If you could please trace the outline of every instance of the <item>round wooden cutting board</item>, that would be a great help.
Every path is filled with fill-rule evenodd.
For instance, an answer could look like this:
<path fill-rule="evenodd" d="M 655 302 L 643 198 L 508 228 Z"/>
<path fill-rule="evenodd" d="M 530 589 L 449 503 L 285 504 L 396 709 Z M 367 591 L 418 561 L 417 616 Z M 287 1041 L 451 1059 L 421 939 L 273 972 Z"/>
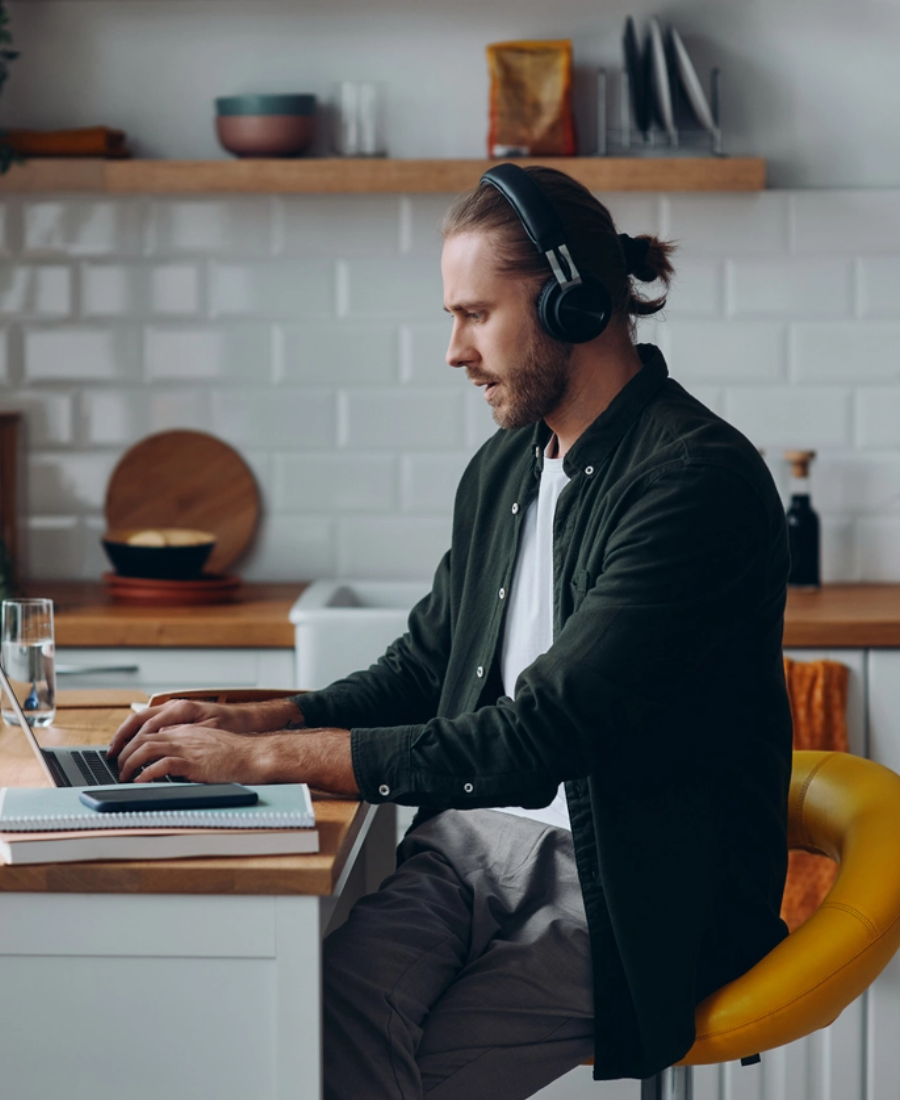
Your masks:
<path fill-rule="evenodd" d="M 138 443 L 124 454 L 112 473 L 106 494 L 105 517 L 109 528 L 176 527 L 199 529 L 215 534 L 217 541 L 204 573 L 223 574 L 241 555 L 253 537 L 260 514 L 259 492 L 253 474 L 243 459 L 233 448 L 210 434 L 188 430 L 171 430 L 151 435 Z"/>

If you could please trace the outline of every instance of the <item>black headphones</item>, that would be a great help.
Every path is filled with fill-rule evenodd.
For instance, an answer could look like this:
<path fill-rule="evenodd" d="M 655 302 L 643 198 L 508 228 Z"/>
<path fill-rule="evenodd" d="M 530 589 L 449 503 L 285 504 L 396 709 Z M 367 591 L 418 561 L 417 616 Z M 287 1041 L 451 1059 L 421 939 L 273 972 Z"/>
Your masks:
<path fill-rule="evenodd" d="M 511 205 L 531 241 L 549 262 L 554 275 L 542 287 L 536 303 L 540 325 L 547 334 L 562 342 L 575 344 L 588 342 L 602 333 L 609 322 L 612 312 L 611 297 L 606 287 L 598 280 L 580 275 L 569 253 L 561 220 L 552 202 L 533 177 L 517 165 L 506 163 L 490 169 L 481 177 L 480 185 L 488 184 L 496 188 Z"/>

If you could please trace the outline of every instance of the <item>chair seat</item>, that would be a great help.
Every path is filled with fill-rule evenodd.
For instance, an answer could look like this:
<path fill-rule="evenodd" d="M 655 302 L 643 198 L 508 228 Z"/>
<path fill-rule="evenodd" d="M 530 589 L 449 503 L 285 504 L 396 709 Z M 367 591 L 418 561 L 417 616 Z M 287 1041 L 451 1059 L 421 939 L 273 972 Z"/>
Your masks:
<path fill-rule="evenodd" d="M 824 854 L 840 864 L 834 885 L 813 916 L 744 975 L 712 994 L 699 1005 L 696 1014 L 697 1038 L 681 1065 L 709 1064 L 744 1058 L 793 1041 L 829 1024 L 876 979 L 900 945 L 900 776 L 878 764 L 846 753 L 794 751 L 789 810 L 789 847 Z"/>

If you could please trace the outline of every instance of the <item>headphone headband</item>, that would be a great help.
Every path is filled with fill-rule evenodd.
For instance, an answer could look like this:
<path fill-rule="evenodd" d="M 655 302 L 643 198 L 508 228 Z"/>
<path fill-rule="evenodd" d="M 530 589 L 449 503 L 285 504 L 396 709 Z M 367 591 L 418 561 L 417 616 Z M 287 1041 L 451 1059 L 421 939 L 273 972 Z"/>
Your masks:
<path fill-rule="evenodd" d="M 480 185 L 490 185 L 500 192 L 513 209 L 528 237 L 549 263 L 554 277 L 547 280 L 538 296 L 536 304 L 539 321 L 544 331 L 556 339 L 568 343 L 585 343 L 602 333 L 612 315 L 612 305 L 608 289 L 594 278 L 582 279 L 569 253 L 562 221 L 554 204 L 538 182 L 520 166 L 506 163 L 490 169 L 481 176 Z"/>
<path fill-rule="evenodd" d="M 527 235 L 537 249 L 545 255 L 560 286 L 564 287 L 581 284 L 581 277 L 573 262 L 566 243 L 562 222 L 556 209 L 546 194 L 531 176 L 517 165 L 505 163 L 488 170 L 481 178 L 480 185 L 488 184 L 496 188 L 507 200 L 515 211 Z"/>
<path fill-rule="evenodd" d="M 544 192 L 531 176 L 517 165 L 506 163 L 485 171 L 479 183 L 493 185 L 507 200 L 516 212 L 529 238 L 539 251 L 545 253 L 566 243 L 562 223 L 556 210 Z"/>

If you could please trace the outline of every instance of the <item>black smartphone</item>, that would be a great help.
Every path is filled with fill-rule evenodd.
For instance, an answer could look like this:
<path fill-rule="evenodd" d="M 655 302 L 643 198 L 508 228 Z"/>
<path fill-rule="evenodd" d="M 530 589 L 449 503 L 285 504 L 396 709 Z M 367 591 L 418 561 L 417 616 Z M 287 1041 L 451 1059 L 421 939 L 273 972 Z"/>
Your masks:
<path fill-rule="evenodd" d="M 161 810 L 189 810 L 236 806 L 248 806 L 258 803 L 258 793 L 235 783 L 218 784 L 191 784 L 175 785 L 153 784 L 136 785 L 130 784 L 105 788 L 90 788 L 79 793 L 80 802 L 99 812 L 147 812 Z"/>

